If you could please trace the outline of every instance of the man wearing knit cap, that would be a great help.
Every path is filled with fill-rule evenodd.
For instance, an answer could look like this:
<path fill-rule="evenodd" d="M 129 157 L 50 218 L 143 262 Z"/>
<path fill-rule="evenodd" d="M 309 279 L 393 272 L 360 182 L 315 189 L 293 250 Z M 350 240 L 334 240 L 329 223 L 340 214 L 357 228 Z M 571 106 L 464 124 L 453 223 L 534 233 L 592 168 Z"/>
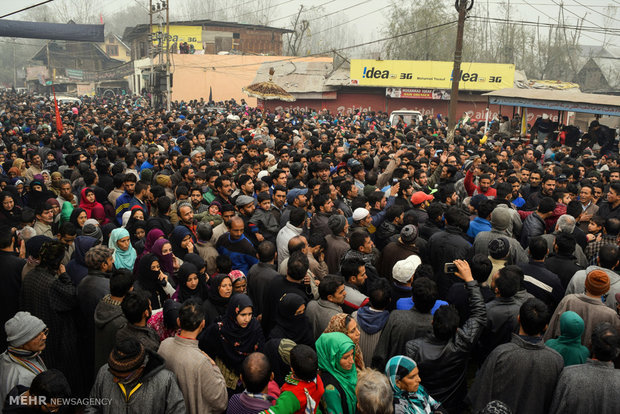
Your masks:
<path fill-rule="evenodd" d="M 345 217 L 339 214 L 334 214 L 328 218 L 328 226 L 332 233 L 326 236 L 327 247 L 325 250 L 325 261 L 328 267 L 330 274 L 338 274 L 340 267 L 340 263 L 342 258 L 350 248 L 348 241 L 346 238 L 349 230 L 349 225 Z"/>
<path fill-rule="evenodd" d="M 490 231 L 482 231 L 475 236 L 474 247 L 475 254 L 483 254 L 488 256 L 489 252 L 488 248 L 491 241 L 500 237 L 504 237 L 510 242 L 509 255 L 513 263 L 527 262 L 529 259 L 522 246 L 517 240 L 510 236 L 507 230 L 511 223 L 511 219 L 510 212 L 504 209 L 495 208 L 491 214 L 491 225 L 492 227 Z"/>
<path fill-rule="evenodd" d="M 544 336 L 544 340 L 554 338 L 560 335 L 560 317 L 562 313 L 569 310 L 577 313 L 584 320 L 585 326 L 584 332 L 582 336 L 582 344 L 590 348 L 592 333 L 595 327 L 601 323 L 608 322 L 617 329 L 620 329 L 620 319 L 615 311 L 609 308 L 603 303 L 602 298 L 608 293 L 610 285 L 610 280 L 608 275 L 602 270 L 592 270 L 586 277 L 584 294 L 569 294 L 560 302 L 551 319 L 549 327 Z"/>
<path fill-rule="evenodd" d="M 7 336 L 8 348 L 4 353 L 0 354 L 0 401 L 4 404 L 6 396 L 13 387 L 17 385 L 29 386 L 36 375 L 47 369 L 39 354 L 45 349 L 48 329 L 43 321 L 27 312 L 18 312 L 14 317 L 7 321 L 4 327 Z"/>
<path fill-rule="evenodd" d="M 146 348 L 136 338 L 127 338 L 117 342 L 109 356 L 108 363 L 100 369 L 90 394 L 92 404 L 106 400 L 106 405 L 95 404 L 86 407 L 86 412 L 94 412 L 106 414 L 113 414 L 123 412 L 146 412 L 154 414 L 177 414 L 186 413 L 185 402 L 174 373 L 166 369 L 164 359 L 156 353 Z"/>
<path fill-rule="evenodd" d="M 380 273 L 383 277 L 392 278 L 394 265 L 399 261 L 407 259 L 410 255 L 417 255 L 424 258 L 425 248 L 426 246 L 425 241 L 418 237 L 418 228 L 412 224 L 408 224 L 401 229 L 398 240 L 387 244 L 385 248 L 383 249 L 378 267 Z M 393 304 L 395 307 L 395 300 Z"/>

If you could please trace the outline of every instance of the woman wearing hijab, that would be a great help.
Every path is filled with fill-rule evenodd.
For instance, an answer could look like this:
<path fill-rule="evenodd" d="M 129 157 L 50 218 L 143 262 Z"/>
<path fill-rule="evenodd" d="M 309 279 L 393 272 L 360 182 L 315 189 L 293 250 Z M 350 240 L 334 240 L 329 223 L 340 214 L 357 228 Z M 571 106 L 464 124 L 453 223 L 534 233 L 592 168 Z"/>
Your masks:
<path fill-rule="evenodd" d="M 54 193 L 48 190 L 42 180 L 32 180 L 29 186 L 29 192 L 24 196 L 27 200 L 27 205 L 32 208 L 36 209 L 37 206 L 43 203 L 48 199 L 54 197 Z"/>
<path fill-rule="evenodd" d="M 0 194 L 0 223 L 5 224 L 11 226 L 15 226 L 19 225 L 21 221 L 21 217 L 22 209 L 17 204 L 13 196 L 10 192 L 6 191 L 2 191 Z"/>
<path fill-rule="evenodd" d="M 253 352 L 261 352 L 264 344 L 264 337 L 260 324 L 253 315 L 253 304 L 250 298 L 244 294 L 237 294 L 231 299 L 224 318 L 220 321 L 210 325 L 199 337 L 199 347 L 209 355 L 220 369 L 225 380 L 229 393 L 239 392 L 243 390 L 243 385 L 240 379 L 242 364 L 246 357 Z"/>
<path fill-rule="evenodd" d="M 388 378 L 394 393 L 394 414 L 425 414 L 438 411 L 441 407 L 441 403 L 436 401 L 428 394 L 420 383 L 419 371 L 415 362 L 410 358 L 401 355 L 392 357 L 386 364 L 385 372 Z"/>
<path fill-rule="evenodd" d="M 88 268 L 85 262 L 85 256 L 88 250 L 97 244 L 98 240 L 92 237 L 86 236 L 77 236 L 74 241 L 74 251 L 72 259 L 69 262 L 66 267 L 67 274 L 69 275 L 74 285 L 77 286 L 83 278 L 87 276 L 88 272 Z"/>
<path fill-rule="evenodd" d="M 203 275 L 199 274 L 199 269 L 193 264 L 189 262 L 185 262 L 180 268 L 177 274 L 178 282 L 176 293 L 171 297 L 181 303 L 192 297 L 193 298 L 202 304 L 208 297 L 209 292 Z"/>
<path fill-rule="evenodd" d="M 62 175 L 60 172 L 56 171 L 51 173 L 51 183 L 49 189 L 51 191 L 57 196 L 59 196 L 61 187 Z"/>
<path fill-rule="evenodd" d="M 285 338 L 290 339 L 297 344 L 304 344 L 314 348 L 314 338 L 310 324 L 305 314 L 306 305 L 304 299 L 299 295 L 295 293 L 286 293 L 281 297 L 277 307 L 276 324 L 269 334 L 270 338 Z"/>
<path fill-rule="evenodd" d="M 156 255 L 160 263 L 162 271 L 170 276 L 174 275 L 174 266 L 175 260 L 174 256 L 172 252 L 172 247 L 170 242 L 166 239 L 161 238 L 157 240 L 154 244 L 151 252 Z"/>
<path fill-rule="evenodd" d="M 153 310 L 162 308 L 164 303 L 175 291 L 168 281 L 168 276 L 163 273 L 157 256 L 153 254 L 149 254 L 140 259 L 139 266 L 138 276 L 134 286 L 137 289 L 141 289 L 150 293 L 151 306 Z"/>
<path fill-rule="evenodd" d="M 183 261 L 186 254 L 194 252 L 194 248 L 192 240 L 192 234 L 190 230 L 185 226 L 177 226 L 171 234 L 170 239 L 171 244 L 174 255 Z"/>
<path fill-rule="evenodd" d="M 81 194 L 79 207 L 85 210 L 89 218 L 93 218 L 93 211 L 96 207 L 105 216 L 104 208 L 100 203 L 96 201 L 95 190 L 89 187 L 85 187 L 87 188 L 82 189 Z"/>
<path fill-rule="evenodd" d="M 136 250 L 137 254 L 141 254 L 144 249 L 145 245 L 145 236 L 146 222 L 143 220 L 135 220 L 130 222 L 126 228 L 130 235 L 130 240 L 133 246 Z"/>
<path fill-rule="evenodd" d="M 232 283 L 230 277 L 225 274 L 217 274 L 210 279 L 210 288 L 208 298 L 203 305 L 203 309 L 205 313 L 205 323 L 208 325 L 220 320 L 225 313 L 232 295 Z"/>
<path fill-rule="evenodd" d="M 156 241 L 161 238 L 165 236 L 162 230 L 156 228 L 149 231 L 146 235 L 144 245 L 144 249 L 137 258 L 137 263 L 144 256 L 150 253 L 153 246 Z M 134 268 L 134 273 L 137 273 L 137 265 Z"/>
<path fill-rule="evenodd" d="M 321 402 L 324 413 L 330 413 L 355 414 L 357 401 L 355 390 L 357 382 L 357 371 L 354 365 L 355 343 L 346 335 L 340 332 L 322 333 L 316 341 L 316 349 L 320 373 L 325 389 Z"/>
<path fill-rule="evenodd" d="M 82 230 L 84 225 L 88 219 L 87 213 L 84 209 L 77 207 L 72 210 L 69 221 L 75 226 L 76 231 L 78 235 L 82 235 Z M 67 202 L 63 203 L 66 204 Z"/>
<path fill-rule="evenodd" d="M 137 256 L 137 253 L 131 244 L 129 232 L 123 228 L 116 228 L 111 232 L 108 244 L 108 247 L 114 250 L 114 265 L 116 269 L 124 269 L 133 270 Z"/>
<path fill-rule="evenodd" d="M 179 311 L 183 305 L 182 304 L 171 299 L 167 299 L 164 304 L 162 309 L 154 312 L 147 322 L 147 326 L 148 326 L 155 330 L 159 338 L 160 342 L 170 337 L 174 337 L 178 333 L 180 333 L 180 329 L 177 322 Z"/>
<path fill-rule="evenodd" d="M 344 313 L 340 313 L 333 316 L 323 333 L 336 332 L 341 332 L 348 336 L 356 344 L 355 355 L 355 364 L 357 369 L 361 370 L 365 368 L 362 351 L 359 345 L 360 336 L 361 336 L 356 320 L 349 315 Z"/>
<path fill-rule="evenodd" d="M 572 311 L 565 311 L 560 317 L 560 336 L 555 339 L 551 339 L 545 342 L 545 345 L 557 351 L 564 359 L 564 366 L 576 365 L 585 363 L 590 355 L 589 349 L 581 344 L 581 339 L 585 326 L 583 319 L 576 313 Z"/>

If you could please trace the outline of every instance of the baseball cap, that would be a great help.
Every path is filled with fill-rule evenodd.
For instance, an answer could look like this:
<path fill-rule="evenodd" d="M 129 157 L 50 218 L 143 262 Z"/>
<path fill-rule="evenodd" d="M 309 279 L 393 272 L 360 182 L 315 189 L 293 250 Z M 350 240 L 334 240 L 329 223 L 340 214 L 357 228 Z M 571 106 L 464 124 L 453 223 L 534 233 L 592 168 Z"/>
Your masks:
<path fill-rule="evenodd" d="M 419 205 L 426 201 L 434 200 L 434 196 L 427 194 L 422 191 L 417 191 L 419 192 L 414 193 L 411 198 L 411 201 L 413 205 Z"/>

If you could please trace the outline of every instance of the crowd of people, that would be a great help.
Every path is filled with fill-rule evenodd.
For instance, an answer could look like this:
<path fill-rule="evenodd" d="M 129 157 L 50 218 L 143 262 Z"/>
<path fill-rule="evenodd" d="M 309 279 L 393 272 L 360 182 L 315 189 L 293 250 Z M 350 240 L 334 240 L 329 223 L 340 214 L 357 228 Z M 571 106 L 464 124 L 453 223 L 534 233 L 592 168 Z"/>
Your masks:
<path fill-rule="evenodd" d="M 0 93 L 0 319 L 0 401 L 4 413 L 74 412 L 101 413 L 327 413 L 331 414 L 448 413 L 620 413 L 620 252 L 620 160 L 614 131 L 594 120 L 586 131 L 551 124 L 547 117 L 537 120 L 527 138 L 513 129 L 520 124 L 501 117 L 488 124 L 463 119 L 449 144 L 445 118 L 425 116 L 420 123 L 389 125 L 386 113 L 272 112 L 229 101 L 214 106 L 204 101 L 176 102 L 171 112 L 135 106 L 130 99 L 85 98 L 80 105 L 60 105 L 58 121 L 52 100 L 7 92 Z"/>

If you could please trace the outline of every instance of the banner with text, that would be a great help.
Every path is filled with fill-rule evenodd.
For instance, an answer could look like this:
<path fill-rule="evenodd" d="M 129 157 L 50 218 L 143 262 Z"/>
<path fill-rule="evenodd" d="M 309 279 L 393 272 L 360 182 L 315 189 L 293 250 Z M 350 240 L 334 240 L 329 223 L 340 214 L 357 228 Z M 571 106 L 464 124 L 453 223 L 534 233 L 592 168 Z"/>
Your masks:
<path fill-rule="evenodd" d="M 363 86 L 446 89 L 451 89 L 453 62 L 430 61 L 370 60 L 352 59 L 350 66 L 350 76 L 351 84 Z M 489 91 L 513 87 L 515 66 L 510 64 L 476 63 L 463 62 L 461 66 L 459 88 L 463 90 L 474 90 Z"/>
<path fill-rule="evenodd" d="M 195 50 L 203 50 L 202 37 L 202 26 L 191 26 L 169 25 L 170 45 L 171 50 L 178 50 L 180 45 L 186 41 L 189 45 L 193 45 Z M 152 25 L 153 41 L 153 45 L 157 46 L 161 38 L 162 51 L 166 49 L 166 31 L 165 26 Z"/>
<path fill-rule="evenodd" d="M 427 89 L 399 88 L 386 88 L 386 96 L 393 98 L 425 99 L 444 100 L 450 100 L 450 91 L 445 90 Z"/>

